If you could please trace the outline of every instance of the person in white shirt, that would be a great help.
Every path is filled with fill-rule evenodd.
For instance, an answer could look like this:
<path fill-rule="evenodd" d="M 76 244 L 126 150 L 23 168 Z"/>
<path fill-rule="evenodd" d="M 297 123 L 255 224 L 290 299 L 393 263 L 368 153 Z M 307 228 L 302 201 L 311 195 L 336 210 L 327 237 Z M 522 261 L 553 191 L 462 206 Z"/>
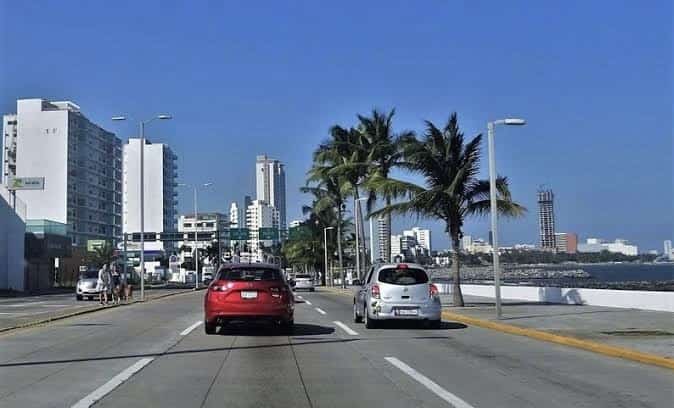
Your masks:
<path fill-rule="evenodd" d="M 98 276 L 99 296 L 100 304 L 108 305 L 108 291 L 110 290 L 111 286 L 112 277 L 107 267 L 107 264 L 104 264 L 99 271 Z"/>

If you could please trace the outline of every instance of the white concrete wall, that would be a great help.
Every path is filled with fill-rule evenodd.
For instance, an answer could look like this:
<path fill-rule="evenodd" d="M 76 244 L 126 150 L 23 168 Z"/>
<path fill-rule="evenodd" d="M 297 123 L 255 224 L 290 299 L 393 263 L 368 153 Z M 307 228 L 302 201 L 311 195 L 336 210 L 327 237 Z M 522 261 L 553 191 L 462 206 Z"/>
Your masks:
<path fill-rule="evenodd" d="M 3 190 L 0 196 L 0 289 L 12 289 L 23 291 L 24 287 L 24 251 L 25 229 L 25 222 L 12 208 L 7 200 L 9 195 L 5 189 L 0 186 Z"/>
<path fill-rule="evenodd" d="M 674 292 L 654 291 L 619 290 L 598 289 L 543 287 L 519 286 L 501 286 L 502 299 L 532 301 L 566 304 L 573 304 L 651 310 L 674 312 Z M 461 286 L 463 294 L 494 298 L 494 287 L 490 285 L 473 285 L 465 284 Z M 439 289 L 443 292 L 447 292 L 451 285 L 445 284 L 439 284 Z"/>
<path fill-rule="evenodd" d="M 27 204 L 27 219 L 47 219 L 67 224 L 67 176 L 68 148 L 68 110 L 42 111 L 42 99 L 28 99 L 17 101 L 18 130 L 17 153 L 17 177 L 45 177 L 45 190 L 23 191 L 17 192 L 17 196 Z"/>

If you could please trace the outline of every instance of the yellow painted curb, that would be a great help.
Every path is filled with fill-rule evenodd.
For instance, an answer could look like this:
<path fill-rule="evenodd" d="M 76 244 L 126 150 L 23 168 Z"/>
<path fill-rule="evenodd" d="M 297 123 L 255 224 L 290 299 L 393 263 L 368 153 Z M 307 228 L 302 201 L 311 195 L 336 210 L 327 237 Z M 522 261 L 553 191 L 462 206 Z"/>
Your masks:
<path fill-rule="evenodd" d="M 510 334 L 517 335 L 585 350 L 608 356 L 621 358 L 645 364 L 658 366 L 674 370 L 674 360 L 670 358 L 648 353 L 641 352 L 631 349 L 599 343 L 593 341 L 555 334 L 540 330 L 527 328 L 471 317 L 456 313 L 450 312 L 445 309 L 442 313 L 442 319 L 456 321 L 475 326 L 499 331 Z M 353 293 L 345 291 L 341 288 L 321 287 L 321 290 L 334 294 L 351 297 Z"/>
<path fill-rule="evenodd" d="M 442 314 L 443 319 L 450 320 L 507 333 L 577 348 L 609 356 L 621 358 L 646 364 L 654 365 L 674 370 L 674 360 L 669 358 L 653 354 L 641 352 L 631 349 L 603 344 L 592 341 L 565 336 L 534 329 L 520 327 L 512 325 L 475 318 L 444 310 Z"/>

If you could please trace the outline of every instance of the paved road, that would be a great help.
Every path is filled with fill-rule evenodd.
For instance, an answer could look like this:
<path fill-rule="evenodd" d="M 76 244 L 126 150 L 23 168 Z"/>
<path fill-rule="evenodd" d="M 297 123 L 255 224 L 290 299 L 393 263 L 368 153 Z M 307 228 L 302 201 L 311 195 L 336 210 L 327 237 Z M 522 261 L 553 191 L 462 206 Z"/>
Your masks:
<path fill-rule="evenodd" d="M 418 407 L 670 407 L 674 395 L 671 371 L 482 329 L 447 322 L 441 331 L 411 326 L 394 326 L 370 331 L 351 321 L 350 301 L 345 297 L 320 292 L 301 294 L 306 302 L 296 304 L 296 331 L 286 336 L 264 325 L 236 325 L 218 335 L 206 336 L 200 323 L 203 292 L 174 296 L 153 302 L 104 311 L 0 336 L 0 407 L 66 407 L 100 398 L 96 407 L 196 406 L 215 407 Z"/>

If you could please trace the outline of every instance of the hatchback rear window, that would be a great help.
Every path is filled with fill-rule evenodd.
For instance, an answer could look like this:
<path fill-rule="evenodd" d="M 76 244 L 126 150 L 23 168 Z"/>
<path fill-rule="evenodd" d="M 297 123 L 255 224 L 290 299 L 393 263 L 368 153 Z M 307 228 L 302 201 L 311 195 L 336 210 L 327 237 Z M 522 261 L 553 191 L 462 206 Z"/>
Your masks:
<path fill-rule="evenodd" d="M 384 283 L 398 285 L 411 285 L 427 283 L 429 280 L 427 274 L 422 269 L 408 268 L 386 268 L 379 271 L 378 277 L 378 281 Z"/>
<path fill-rule="evenodd" d="M 280 271 L 273 269 L 242 268 L 241 268 L 239 269 L 225 269 L 221 271 L 218 278 L 219 280 L 238 281 L 280 281 L 282 278 Z"/>

